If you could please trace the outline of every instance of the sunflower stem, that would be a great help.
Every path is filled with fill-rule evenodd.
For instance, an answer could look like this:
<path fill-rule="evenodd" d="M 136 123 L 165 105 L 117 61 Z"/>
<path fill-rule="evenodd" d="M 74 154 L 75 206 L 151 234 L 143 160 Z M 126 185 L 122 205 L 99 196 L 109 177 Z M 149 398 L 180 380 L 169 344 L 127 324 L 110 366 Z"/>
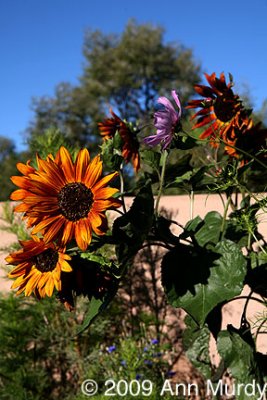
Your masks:
<path fill-rule="evenodd" d="M 224 210 L 223 218 L 220 231 L 220 239 L 221 241 L 224 237 L 225 231 L 224 233 L 226 222 L 227 214 L 229 206 L 231 202 L 231 196 L 228 196 L 227 201 L 225 205 Z"/>
<path fill-rule="evenodd" d="M 253 295 L 253 290 L 251 290 L 247 297 L 244 307 L 241 317 L 240 329 L 243 325 L 246 325 L 247 323 L 246 315 L 248 306 L 251 299 L 252 293 Z"/>
<path fill-rule="evenodd" d="M 165 175 L 167 158 L 168 154 L 167 150 L 164 150 L 162 154 L 162 166 L 160 178 L 159 183 L 159 189 L 156 201 L 155 210 L 155 214 L 158 215 L 160 199 L 162 194 L 163 188 L 164 179 Z"/>
<path fill-rule="evenodd" d="M 260 243 L 260 242 L 257 238 L 254 232 L 252 232 L 252 235 L 255 241 L 263 253 L 266 254 L 266 251 L 265 250 Z"/>
<path fill-rule="evenodd" d="M 194 193 L 193 189 L 192 189 L 189 196 L 190 196 L 190 220 L 194 219 L 193 218 L 194 210 Z"/>
<path fill-rule="evenodd" d="M 247 246 L 248 252 L 250 252 L 252 247 L 251 244 L 251 242 L 252 236 L 250 231 L 248 234 L 248 242 Z"/>
<path fill-rule="evenodd" d="M 127 212 L 125 204 L 124 195 L 124 183 L 123 172 L 123 168 L 121 164 L 119 171 L 120 183 L 120 189 L 122 204 L 122 206 L 124 214 Z"/>

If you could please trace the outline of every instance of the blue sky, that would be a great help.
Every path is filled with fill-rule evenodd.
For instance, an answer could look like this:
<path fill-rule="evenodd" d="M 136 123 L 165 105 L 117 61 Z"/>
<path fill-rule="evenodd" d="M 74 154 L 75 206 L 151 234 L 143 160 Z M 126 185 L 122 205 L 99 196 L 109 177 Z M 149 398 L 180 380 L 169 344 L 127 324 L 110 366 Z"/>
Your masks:
<path fill-rule="evenodd" d="M 12 138 L 16 143 L 18 150 L 23 149 L 23 133 L 32 117 L 30 108 L 32 96 L 52 95 L 56 84 L 62 81 L 77 83 L 82 71 L 83 60 L 82 51 L 84 33 L 87 28 L 99 29 L 107 33 L 122 32 L 128 20 L 133 17 L 140 23 L 147 22 L 161 25 L 166 29 L 165 42 L 178 41 L 188 47 L 192 48 L 197 61 L 201 62 L 204 72 L 231 72 L 238 88 L 249 85 L 256 108 L 260 106 L 262 102 L 267 96 L 266 86 L 267 56 L 266 40 L 267 36 L 267 0 L 256 0 L 252 2 L 237 0 L 214 1 L 149 0 L 30 0 L 0 0 L 0 52 L 1 56 L 0 69 L 0 134 Z"/>

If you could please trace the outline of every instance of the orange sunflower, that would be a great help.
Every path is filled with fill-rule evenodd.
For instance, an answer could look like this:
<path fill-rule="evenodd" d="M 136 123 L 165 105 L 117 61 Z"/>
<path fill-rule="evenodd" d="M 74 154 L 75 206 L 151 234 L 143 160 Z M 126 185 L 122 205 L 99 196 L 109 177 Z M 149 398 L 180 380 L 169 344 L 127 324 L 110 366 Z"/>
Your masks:
<path fill-rule="evenodd" d="M 117 131 L 118 131 L 121 137 L 123 142 L 122 151 L 122 156 L 127 164 L 129 162 L 132 160 L 133 166 L 136 173 L 140 168 L 139 142 L 138 141 L 135 132 L 131 130 L 127 124 L 122 120 L 111 110 L 110 111 L 113 117 L 105 119 L 103 122 L 98 123 L 98 128 L 99 126 L 100 133 L 104 140 L 110 139 L 114 137 Z"/>
<path fill-rule="evenodd" d="M 28 227 L 33 227 L 32 234 L 41 233 L 47 243 L 58 240 L 63 248 L 73 237 L 84 252 L 91 241 L 93 232 L 98 235 L 104 235 L 107 229 L 107 220 L 105 214 L 106 210 L 120 206 L 120 201 L 111 197 L 119 190 L 105 186 L 119 174 L 116 172 L 101 178 L 102 170 L 102 162 L 98 154 L 90 163 L 90 156 L 88 150 L 84 149 L 80 150 L 74 163 L 66 147 L 61 146 L 55 158 L 50 154 L 45 161 L 37 156 L 38 169 L 35 169 L 28 164 L 17 164 L 18 169 L 25 176 L 15 176 L 11 177 L 12 182 L 20 188 L 11 194 L 11 200 L 23 202 L 14 208 L 16 212 L 24 212 L 24 218 L 28 218 Z"/>
<path fill-rule="evenodd" d="M 53 243 L 47 243 L 42 239 L 34 236 L 29 240 L 20 242 L 22 249 L 9 255 L 6 259 L 7 263 L 16 266 L 8 275 L 11 278 L 16 278 L 16 279 L 12 286 L 13 289 L 18 288 L 16 293 L 17 295 L 25 291 L 25 296 L 29 296 L 32 292 L 38 297 L 45 297 L 45 295 L 51 297 L 55 287 L 59 292 L 61 289 L 61 272 L 71 272 L 72 269 L 67 261 L 71 259 L 71 257 L 65 253 L 65 249 L 61 249 Z"/>
<path fill-rule="evenodd" d="M 232 90 L 233 82 L 231 81 L 226 85 L 225 75 L 221 73 L 220 78 L 217 78 L 215 73 L 211 74 L 212 75 L 204 74 L 210 86 L 200 85 L 195 85 L 194 88 L 197 93 L 205 98 L 189 101 L 187 107 L 189 109 L 202 108 L 192 116 L 192 119 L 197 118 L 197 122 L 193 127 L 193 129 L 199 128 L 207 126 L 204 132 L 200 136 L 201 140 L 210 136 L 211 142 L 216 142 L 216 139 L 221 138 L 227 141 L 228 139 L 233 140 L 237 130 L 243 130 L 244 125 L 248 128 L 251 126 L 252 122 L 248 115 L 249 114 L 244 108 L 238 95 L 234 94 Z"/>

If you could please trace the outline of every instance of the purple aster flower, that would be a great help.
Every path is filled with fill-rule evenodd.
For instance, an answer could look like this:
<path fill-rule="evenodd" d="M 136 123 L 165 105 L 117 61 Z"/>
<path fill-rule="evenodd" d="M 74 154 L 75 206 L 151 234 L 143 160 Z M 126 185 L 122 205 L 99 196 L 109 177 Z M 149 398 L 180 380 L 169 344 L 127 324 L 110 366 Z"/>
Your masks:
<path fill-rule="evenodd" d="M 159 344 L 159 340 L 157 339 L 152 339 L 151 342 L 152 346 L 153 345 Z"/>
<path fill-rule="evenodd" d="M 178 111 L 176 111 L 171 102 L 165 97 L 159 97 L 157 101 L 159 108 L 154 114 L 154 124 L 157 129 L 156 135 L 150 135 L 144 139 L 144 143 L 152 147 L 161 144 L 163 151 L 170 145 L 173 136 L 174 130 L 179 121 L 181 117 L 181 106 L 179 98 L 175 90 L 172 90 L 171 94 L 178 108 Z"/>

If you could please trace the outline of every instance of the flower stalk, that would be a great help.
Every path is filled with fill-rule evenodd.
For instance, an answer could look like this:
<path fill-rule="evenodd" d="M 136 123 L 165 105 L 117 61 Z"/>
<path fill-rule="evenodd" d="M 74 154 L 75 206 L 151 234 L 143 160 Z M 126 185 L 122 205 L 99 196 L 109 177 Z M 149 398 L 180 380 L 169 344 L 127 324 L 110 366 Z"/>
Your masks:
<path fill-rule="evenodd" d="M 159 188 L 155 206 L 155 212 L 158 217 L 159 214 L 159 209 L 160 199 L 162 195 L 164 182 L 166 167 L 167 162 L 168 154 L 167 150 L 164 150 L 162 154 L 162 166 L 160 178 L 159 184 Z"/>

